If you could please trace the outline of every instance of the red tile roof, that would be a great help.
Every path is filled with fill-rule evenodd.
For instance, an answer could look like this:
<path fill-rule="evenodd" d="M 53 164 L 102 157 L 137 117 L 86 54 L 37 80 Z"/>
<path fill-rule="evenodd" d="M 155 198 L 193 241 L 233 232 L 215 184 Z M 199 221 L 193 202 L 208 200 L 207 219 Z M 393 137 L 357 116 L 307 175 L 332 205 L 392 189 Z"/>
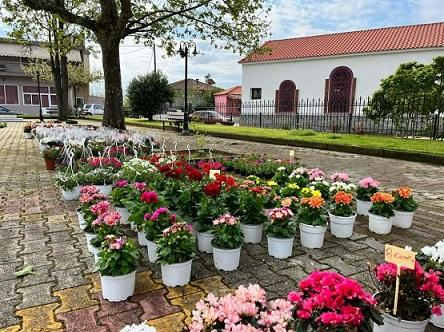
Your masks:
<path fill-rule="evenodd" d="M 235 86 L 233 87 L 217 93 L 214 93 L 214 96 L 221 95 L 241 95 L 242 93 L 242 87 L 240 86 Z"/>
<path fill-rule="evenodd" d="M 279 40 L 272 40 L 265 43 L 262 48 L 269 49 L 262 53 L 256 53 L 246 57 L 239 62 L 241 63 L 247 63 L 267 61 L 273 61 L 319 57 L 352 54 L 380 52 L 413 49 L 417 49 L 439 47 L 444 47 L 444 22 L 435 23 L 385 28 L 312 36 Z"/>

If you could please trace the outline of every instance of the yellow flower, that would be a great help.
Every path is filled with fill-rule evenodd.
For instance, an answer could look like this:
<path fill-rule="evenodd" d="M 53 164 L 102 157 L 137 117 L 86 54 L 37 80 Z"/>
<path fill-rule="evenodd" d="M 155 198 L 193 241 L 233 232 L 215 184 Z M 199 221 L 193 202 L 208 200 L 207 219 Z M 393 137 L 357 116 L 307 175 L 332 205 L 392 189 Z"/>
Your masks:
<path fill-rule="evenodd" d="M 278 183 L 272 180 L 270 181 L 269 182 L 268 180 L 267 185 L 271 187 L 276 186 L 278 186 Z"/>
<path fill-rule="evenodd" d="M 301 192 L 303 196 L 310 196 L 311 194 L 311 190 L 309 188 L 305 187 L 304 187 Z"/>
<path fill-rule="evenodd" d="M 289 183 L 288 185 L 287 183 L 287 187 L 291 189 L 299 189 L 299 186 L 297 184 L 293 183 Z"/>
<path fill-rule="evenodd" d="M 311 190 L 311 195 L 317 197 L 321 197 L 322 195 L 320 191 L 318 190 Z"/>

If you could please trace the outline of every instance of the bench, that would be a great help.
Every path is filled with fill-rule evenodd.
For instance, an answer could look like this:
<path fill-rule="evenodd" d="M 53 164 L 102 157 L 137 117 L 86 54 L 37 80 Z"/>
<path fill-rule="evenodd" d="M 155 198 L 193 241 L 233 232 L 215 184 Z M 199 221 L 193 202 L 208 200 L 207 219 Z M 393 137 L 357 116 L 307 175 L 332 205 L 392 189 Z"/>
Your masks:
<path fill-rule="evenodd" d="M 162 122 L 162 128 L 164 132 L 165 130 L 165 124 L 168 123 L 169 127 L 171 127 L 179 131 L 180 131 L 183 126 L 184 120 L 184 113 L 182 112 L 167 112 L 166 116 L 166 120 L 165 118 L 161 120 Z"/>

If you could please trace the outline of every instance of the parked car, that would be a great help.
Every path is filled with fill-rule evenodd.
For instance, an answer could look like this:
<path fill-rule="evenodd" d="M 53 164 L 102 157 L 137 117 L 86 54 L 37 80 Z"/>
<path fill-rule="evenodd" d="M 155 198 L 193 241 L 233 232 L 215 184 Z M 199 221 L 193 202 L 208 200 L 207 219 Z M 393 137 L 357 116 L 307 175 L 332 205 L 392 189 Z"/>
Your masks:
<path fill-rule="evenodd" d="M 200 122 L 209 123 L 220 123 L 227 124 L 231 123 L 230 119 L 215 111 L 208 110 L 206 111 L 196 111 L 191 114 L 191 120 Z"/>
<path fill-rule="evenodd" d="M 0 115 L 20 115 L 20 114 L 13 111 L 4 106 L 1 106 L 0 104 Z"/>
<path fill-rule="evenodd" d="M 95 115 L 103 115 L 104 113 L 104 109 L 102 105 L 98 104 L 86 104 L 82 106 L 80 113 L 80 115 L 86 115 L 90 116 Z"/>

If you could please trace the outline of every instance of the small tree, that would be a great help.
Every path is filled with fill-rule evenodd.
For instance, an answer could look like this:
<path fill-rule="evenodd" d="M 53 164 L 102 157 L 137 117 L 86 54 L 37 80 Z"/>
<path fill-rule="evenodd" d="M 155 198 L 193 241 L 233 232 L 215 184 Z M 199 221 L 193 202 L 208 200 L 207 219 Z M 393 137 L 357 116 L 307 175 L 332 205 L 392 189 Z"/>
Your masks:
<path fill-rule="evenodd" d="M 135 77 L 130 83 L 127 89 L 127 95 L 129 103 L 131 107 L 131 112 L 137 115 L 146 117 L 151 121 L 153 120 L 153 116 L 160 111 L 162 105 L 167 102 L 172 102 L 174 96 L 174 92 L 168 85 L 168 80 L 166 76 L 160 72 L 152 73 Z"/>

